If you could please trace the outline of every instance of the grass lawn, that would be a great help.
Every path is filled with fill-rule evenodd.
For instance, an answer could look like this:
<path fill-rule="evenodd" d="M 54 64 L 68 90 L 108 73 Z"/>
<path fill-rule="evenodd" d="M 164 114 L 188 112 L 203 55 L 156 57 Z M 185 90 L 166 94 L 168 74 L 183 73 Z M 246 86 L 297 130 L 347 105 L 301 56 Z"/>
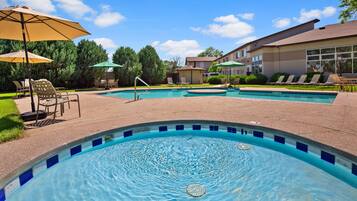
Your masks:
<path fill-rule="evenodd" d="M 16 93 L 4 93 L 0 94 L 0 143 L 3 142 L 18 138 L 22 135 L 24 127 L 23 122 L 20 116 L 19 117 L 19 112 L 13 99 L 11 98 L 16 95 L 14 94 Z"/>

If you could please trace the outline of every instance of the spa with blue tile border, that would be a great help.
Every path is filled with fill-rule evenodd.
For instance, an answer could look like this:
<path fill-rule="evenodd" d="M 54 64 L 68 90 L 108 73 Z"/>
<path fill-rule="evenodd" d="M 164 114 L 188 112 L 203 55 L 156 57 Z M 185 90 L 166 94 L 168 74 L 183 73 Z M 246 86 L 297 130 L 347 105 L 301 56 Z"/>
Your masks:
<path fill-rule="evenodd" d="M 5 201 L 8 196 L 14 191 L 27 183 L 34 177 L 61 162 L 69 159 L 80 153 L 102 145 L 116 139 L 124 137 L 125 138 L 146 132 L 162 132 L 187 130 L 196 131 L 220 131 L 243 136 L 252 137 L 258 140 L 269 139 L 273 142 L 278 143 L 282 146 L 291 146 L 305 154 L 314 154 L 321 160 L 334 166 L 338 165 L 348 169 L 350 173 L 354 175 L 357 180 L 357 165 L 356 156 L 353 156 L 326 146 L 317 142 L 314 142 L 296 135 L 258 126 L 247 125 L 234 123 L 203 121 L 171 121 L 169 122 L 159 122 L 142 124 L 120 128 L 110 131 L 103 132 L 71 144 L 54 154 L 52 154 L 29 167 L 19 175 L 7 181 L 3 182 L 6 185 L 0 186 L 0 201 Z"/>

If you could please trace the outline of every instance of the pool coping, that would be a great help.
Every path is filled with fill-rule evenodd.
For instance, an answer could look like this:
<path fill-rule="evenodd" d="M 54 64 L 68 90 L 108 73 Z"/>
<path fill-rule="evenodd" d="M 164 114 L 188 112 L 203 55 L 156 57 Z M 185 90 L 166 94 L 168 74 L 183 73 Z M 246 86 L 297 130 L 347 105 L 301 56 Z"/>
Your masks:
<path fill-rule="evenodd" d="M 357 156 L 351 154 L 347 152 L 337 149 L 333 147 L 298 135 L 293 133 L 280 130 L 268 127 L 255 124 L 247 124 L 235 122 L 221 121 L 211 120 L 184 119 L 180 120 L 156 121 L 144 122 L 146 123 L 132 124 L 99 132 L 92 133 L 84 137 L 59 146 L 45 153 L 30 160 L 26 163 L 19 167 L 11 173 L 4 177 L 0 179 L 0 189 L 4 188 L 11 181 L 22 173 L 26 172 L 29 168 L 33 168 L 37 164 L 64 150 L 71 149 L 76 145 L 84 143 L 100 137 L 103 138 L 103 136 L 112 134 L 116 132 L 128 130 L 132 130 L 136 129 L 135 132 L 140 131 L 142 132 L 147 130 L 139 130 L 143 127 L 147 127 L 154 126 L 158 127 L 161 125 L 193 124 L 222 125 L 228 127 L 239 127 L 266 132 L 277 134 L 288 138 L 292 138 L 309 144 L 310 145 L 317 147 L 322 150 L 322 149 L 352 161 L 352 164 L 357 164 Z M 319 154 L 314 152 L 312 153 Z"/>

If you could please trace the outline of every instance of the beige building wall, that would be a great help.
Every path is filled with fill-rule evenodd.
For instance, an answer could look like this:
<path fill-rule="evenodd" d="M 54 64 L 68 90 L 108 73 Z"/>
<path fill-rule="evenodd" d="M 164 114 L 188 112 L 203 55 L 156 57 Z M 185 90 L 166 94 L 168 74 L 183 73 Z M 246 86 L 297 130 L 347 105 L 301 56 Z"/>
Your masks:
<path fill-rule="evenodd" d="M 195 84 L 202 84 L 203 82 L 203 71 L 199 70 L 193 70 L 192 73 L 192 83 Z M 189 70 L 181 70 L 177 72 L 179 72 L 179 76 L 180 82 L 182 77 L 185 77 L 186 81 L 186 82 L 191 83 L 191 71 Z"/>
<path fill-rule="evenodd" d="M 334 47 L 345 46 L 357 45 L 357 36 L 355 37 L 344 38 L 338 39 L 328 40 L 315 42 L 292 45 L 285 46 L 279 47 L 265 47 L 256 51 L 250 53 L 253 55 L 262 54 L 263 56 L 263 74 L 269 77 L 277 72 L 284 72 L 296 75 L 300 75 L 307 72 L 306 55 L 306 51 L 311 49 L 328 48 Z"/>

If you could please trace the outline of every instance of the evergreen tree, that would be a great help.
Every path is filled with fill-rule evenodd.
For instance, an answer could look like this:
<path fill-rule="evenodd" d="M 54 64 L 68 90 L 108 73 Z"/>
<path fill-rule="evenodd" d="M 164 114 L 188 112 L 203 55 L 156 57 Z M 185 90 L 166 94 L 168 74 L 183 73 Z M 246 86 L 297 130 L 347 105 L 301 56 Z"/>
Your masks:
<path fill-rule="evenodd" d="M 137 53 L 131 48 L 129 47 L 119 47 L 113 55 L 113 62 L 117 64 L 123 65 L 123 68 L 114 68 L 114 72 L 115 78 L 119 80 L 118 84 L 121 86 L 132 86 L 134 82 L 134 80 L 136 76 L 140 76 L 142 73 L 141 63 L 140 65 L 139 60 Z"/>
<path fill-rule="evenodd" d="M 156 51 L 152 46 L 149 45 L 140 50 L 140 52 L 138 53 L 140 64 L 141 62 L 143 74 L 142 75 L 143 80 L 150 84 L 160 84 L 163 80 L 164 79 L 166 74 L 166 70 Z"/>

